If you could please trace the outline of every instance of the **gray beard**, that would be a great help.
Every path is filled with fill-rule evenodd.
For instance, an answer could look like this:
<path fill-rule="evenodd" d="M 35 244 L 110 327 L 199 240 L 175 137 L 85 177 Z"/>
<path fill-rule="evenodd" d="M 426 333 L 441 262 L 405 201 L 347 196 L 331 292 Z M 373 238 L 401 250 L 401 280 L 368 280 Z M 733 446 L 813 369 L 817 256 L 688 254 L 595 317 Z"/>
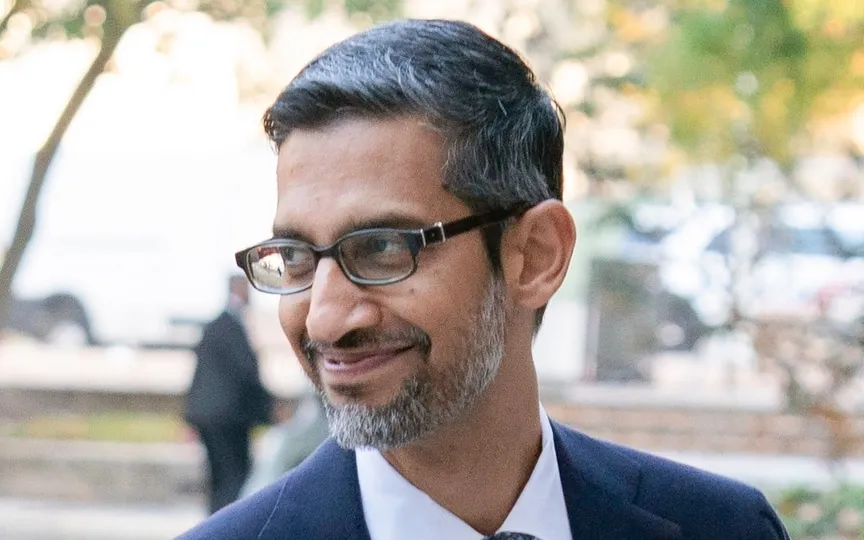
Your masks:
<path fill-rule="evenodd" d="M 474 405 L 484 393 L 497 374 L 504 355 L 504 338 L 506 317 L 504 301 L 504 285 L 501 279 L 492 277 L 480 311 L 464 325 L 466 332 L 457 349 L 452 352 L 453 362 L 434 372 L 427 362 L 423 369 L 405 380 L 398 394 L 387 404 L 372 407 L 356 403 L 333 405 L 318 384 L 318 391 L 322 398 L 331 434 L 339 445 L 346 449 L 369 448 L 385 451 L 410 444 L 433 432 L 438 428 L 455 420 Z"/>

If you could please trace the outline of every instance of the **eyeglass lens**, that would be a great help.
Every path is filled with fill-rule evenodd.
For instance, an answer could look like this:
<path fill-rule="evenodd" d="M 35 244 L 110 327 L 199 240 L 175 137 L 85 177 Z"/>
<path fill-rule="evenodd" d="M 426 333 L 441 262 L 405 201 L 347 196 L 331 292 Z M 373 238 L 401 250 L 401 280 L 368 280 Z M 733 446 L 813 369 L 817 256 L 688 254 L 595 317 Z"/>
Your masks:
<path fill-rule="evenodd" d="M 414 271 L 414 256 L 406 235 L 398 231 L 369 231 L 345 237 L 336 245 L 343 269 L 350 279 L 368 282 L 388 282 L 405 277 Z M 318 256 L 307 243 L 287 241 L 255 247 L 247 254 L 247 263 L 254 285 L 262 290 L 276 292 L 297 290 L 307 287 L 313 280 Z"/>

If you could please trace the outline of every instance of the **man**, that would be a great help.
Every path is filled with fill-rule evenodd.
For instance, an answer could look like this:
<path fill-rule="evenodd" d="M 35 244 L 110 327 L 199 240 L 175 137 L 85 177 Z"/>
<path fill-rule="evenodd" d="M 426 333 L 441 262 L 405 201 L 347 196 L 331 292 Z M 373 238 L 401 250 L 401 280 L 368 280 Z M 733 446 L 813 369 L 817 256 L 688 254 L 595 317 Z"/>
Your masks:
<path fill-rule="evenodd" d="M 368 30 L 328 49 L 300 72 L 265 115 L 265 129 L 279 150 L 277 170 L 278 198 L 273 238 L 237 254 L 237 260 L 258 289 L 281 295 L 280 324 L 307 374 L 323 396 L 332 437 L 297 468 L 257 494 L 226 509 L 184 536 L 189 539 L 431 539 L 538 538 L 542 540 L 755 539 L 787 538 L 777 517 L 760 492 L 739 483 L 592 438 L 549 420 L 540 404 L 531 348 L 545 305 L 563 281 L 576 237 L 573 220 L 561 202 L 563 136 L 560 110 L 513 51 L 468 24 L 449 21 L 399 21 Z"/>
<path fill-rule="evenodd" d="M 205 448 L 209 475 L 208 506 L 211 514 L 236 500 L 250 470 L 250 431 L 254 425 L 269 422 L 271 397 L 260 381 L 257 358 L 244 327 L 244 311 L 249 301 L 249 285 L 244 275 L 229 278 L 229 297 L 226 309 L 214 320 L 206 325 L 202 339 L 196 348 L 197 363 L 187 398 L 185 420 L 194 428 Z"/>

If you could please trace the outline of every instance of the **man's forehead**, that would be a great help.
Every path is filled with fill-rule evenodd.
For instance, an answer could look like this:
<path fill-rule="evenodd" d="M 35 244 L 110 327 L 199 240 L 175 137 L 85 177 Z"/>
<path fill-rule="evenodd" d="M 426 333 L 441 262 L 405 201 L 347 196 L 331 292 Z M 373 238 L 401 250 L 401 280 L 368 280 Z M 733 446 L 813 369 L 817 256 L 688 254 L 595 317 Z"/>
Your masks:
<path fill-rule="evenodd" d="M 379 228 L 399 228 L 416 229 L 428 227 L 438 221 L 447 221 L 463 217 L 470 213 L 469 207 L 442 187 L 436 196 L 421 196 L 408 190 L 396 195 L 374 190 L 370 191 L 346 189 L 334 198 L 306 196 L 291 196 L 291 192 L 281 194 L 274 219 L 273 228 L 274 236 L 296 238 L 315 244 L 324 245 L 347 233 L 362 229 Z M 363 197 L 364 192 L 371 195 Z"/>
<path fill-rule="evenodd" d="M 413 229 L 421 229 L 429 226 L 431 220 L 408 212 L 400 211 L 385 212 L 380 213 L 366 212 L 354 216 L 338 215 L 329 216 L 331 223 L 324 227 L 314 223 L 294 221 L 277 217 L 273 227 L 273 238 L 290 238 L 302 240 L 314 244 L 329 243 L 337 238 L 349 233 L 362 230 L 384 228 Z"/>
<path fill-rule="evenodd" d="M 364 219 L 369 215 L 391 214 L 396 215 L 421 215 L 426 211 L 441 206 L 445 198 L 452 197 L 439 178 L 413 178 L 408 170 L 405 175 L 386 178 L 382 176 L 353 175 L 344 171 L 325 172 L 313 178 L 291 178 L 281 179 L 278 186 L 276 218 L 292 219 L 301 216 L 329 215 L 343 216 L 347 219 Z"/>
<path fill-rule="evenodd" d="M 338 118 L 320 126 L 296 128 L 290 131 L 279 146 L 279 158 L 290 158 L 282 161 L 289 162 L 291 157 L 301 156 L 307 151 L 322 144 L 336 143 L 342 151 L 361 149 L 365 152 L 380 151 L 388 155 L 393 155 L 401 150 L 411 150 L 416 144 L 423 144 L 429 150 L 433 149 L 443 157 L 446 146 L 446 138 L 440 129 L 434 126 L 424 117 L 413 115 L 401 115 L 389 117 L 375 117 L 360 115 Z M 405 157 L 414 155 L 408 152 Z"/>
<path fill-rule="evenodd" d="M 437 133 L 431 132 L 412 118 L 386 120 L 357 119 L 319 130 L 299 131 L 289 136 L 280 148 L 279 163 L 277 171 L 278 198 L 274 229 L 284 231 L 302 231 L 305 236 L 313 235 L 330 237 L 338 231 L 345 231 L 370 223 L 412 223 L 426 225 L 429 219 L 437 220 L 456 204 L 457 211 L 462 203 L 447 192 L 444 185 L 443 168 L 444 159 L 443 140 Z"/>
<path fill-rule="evenodd" d="M 372 228 L 419 228 L 426 227 L 437 221 L 444 221 L 466 215 L 469 208 L 457 198 L 447 192 L 440 183 L 431 193 L 409 188 L 403 182 L 395 186 L 377 185 L 370 182 L 342 183 L 322 179 L 321 182 L 298 189 L 281 189 L 274 219 L 274 235 L 281 237 L 297 237 L 313 243 L 329 242 L 342 235 L 356 230 Z"/>

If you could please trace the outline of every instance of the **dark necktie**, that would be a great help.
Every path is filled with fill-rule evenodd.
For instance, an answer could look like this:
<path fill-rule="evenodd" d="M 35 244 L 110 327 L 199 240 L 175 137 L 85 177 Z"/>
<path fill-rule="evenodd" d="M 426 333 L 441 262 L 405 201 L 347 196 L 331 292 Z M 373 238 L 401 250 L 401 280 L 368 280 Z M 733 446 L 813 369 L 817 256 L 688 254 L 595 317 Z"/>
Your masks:
<path fill-rule="evenodd" d="M 484 540 L 541 540 L 534 536 L 524 533 L 512 532 L 500 532 L 491 536 L 485 537 Z"/>

